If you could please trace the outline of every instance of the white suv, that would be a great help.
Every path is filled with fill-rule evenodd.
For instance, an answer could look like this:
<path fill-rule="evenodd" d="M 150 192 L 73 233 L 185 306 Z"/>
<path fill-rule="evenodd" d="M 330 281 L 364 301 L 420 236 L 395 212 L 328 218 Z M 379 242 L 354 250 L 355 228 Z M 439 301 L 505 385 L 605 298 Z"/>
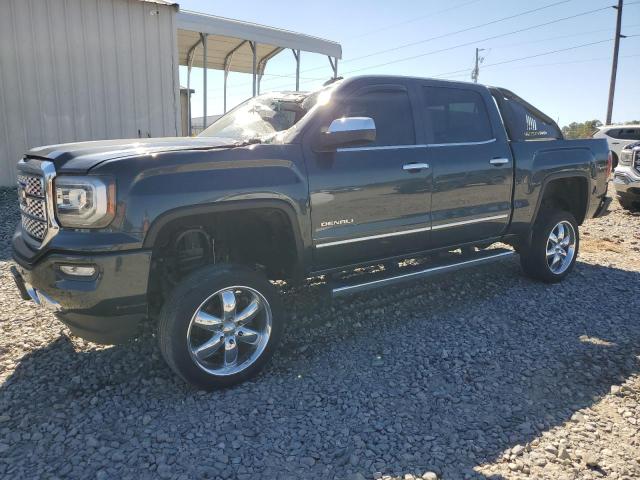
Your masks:
<path fill-rule="evenodd" d="M 631 125 L 608 125 L 600 127 L 597 132 L 592 135 L 592 138 L 604 138 L 608 141 L 609 148 L 613 153 L 613 169 L 617 166 L 622 150 L 628 144 L 640 141 L 640 124 L 635 124 Z"/>

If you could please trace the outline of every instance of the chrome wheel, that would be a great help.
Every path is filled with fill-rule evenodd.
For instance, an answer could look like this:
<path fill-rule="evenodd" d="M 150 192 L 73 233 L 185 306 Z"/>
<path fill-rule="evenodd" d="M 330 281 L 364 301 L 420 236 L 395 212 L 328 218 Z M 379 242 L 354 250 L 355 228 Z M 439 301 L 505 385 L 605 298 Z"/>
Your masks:
<path fill-rule="evenodd" d="M 265 349 L 271 335 L 272 325 L 272 314 L 269 304 L 263 295 L 256 290 L 245 286 L 234 286 L 217 291 L 206 299 L 198 308 L 191 319 L 187 333 L 188 348 L 192 358 L 198 366 L 209 374 L 222 376 L 233 375 L 246 369 L 258 359 Z"/>
<path fill-rule="evenodd" d="M 571 223 L 567 221 L 562 221 L 554 226 L 549 235 L 546 246 L 546 258 L 548 267 L 552 273 L 559 275 L 566 271 L 571 264 L 575 256 L 576 236 L 575 231 Z"/>

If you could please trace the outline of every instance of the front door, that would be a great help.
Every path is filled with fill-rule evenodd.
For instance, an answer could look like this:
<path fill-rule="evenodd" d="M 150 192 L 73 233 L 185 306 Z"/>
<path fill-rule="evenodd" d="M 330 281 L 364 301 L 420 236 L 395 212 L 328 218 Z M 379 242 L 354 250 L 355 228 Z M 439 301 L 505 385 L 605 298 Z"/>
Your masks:
<path fill-rule="evenodd" d="M 422 102 L 428 141 L 428 153 L 427 158 L 433 173 L 431 248 L 438 248 L 501 236 L 510 221 L 513 180 L 513 158 L 496 110 L 489 92 L 481 87 L 464 87 L 458 88 L 424 85 L 422 91 Z"/>
<path fill-rule="evenodd" d="M 367 86 L 343 100 L 327 121 L 343 117 L 371 117 L 376 125 L 376 141 L 363 147 L 342 148 L 330 153 L 314 153 L 307 162 L 309 178 L 315 268 L 328 268 L 398 255 L 428 247 L 430 224 L 431 171 L 426 167 L 411 169 L 411 164 L 425 164 L 427 152 L 425 145 L 417 145 L 414 118 L 409 91 L 402 85 Z"/>

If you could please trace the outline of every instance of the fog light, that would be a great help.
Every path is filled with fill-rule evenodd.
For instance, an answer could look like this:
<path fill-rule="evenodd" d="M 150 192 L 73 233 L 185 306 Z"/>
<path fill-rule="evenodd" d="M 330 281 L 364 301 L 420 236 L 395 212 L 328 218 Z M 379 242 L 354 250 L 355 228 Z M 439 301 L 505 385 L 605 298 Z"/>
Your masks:
<path fill-rule="evenodd" d="M 96 272 L 95 266 L 67 265 L 60 265 L 59 268 L 63 273 L 71 276 L 90 277 L 94 276 Z"/>

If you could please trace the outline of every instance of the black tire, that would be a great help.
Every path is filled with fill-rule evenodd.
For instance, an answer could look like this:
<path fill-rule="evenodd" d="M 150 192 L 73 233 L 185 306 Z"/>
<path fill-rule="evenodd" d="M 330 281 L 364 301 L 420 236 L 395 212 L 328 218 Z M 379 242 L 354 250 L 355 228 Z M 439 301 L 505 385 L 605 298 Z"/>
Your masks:
<path fill-rule="evenodd" d="M 562 210 L 545 210 L 540 213 L 538 219 L 534 225 L 531 244 L 520 249 L 520 260 L 523 271 L 528 276 L 537 280 L 549 283 L 556 283 L 561 281 L 573 270 L 579 251 L 579 232 L 577 223 L 573 215 L 569 212 Z M 574 251 L 570 263 L 559 273 L 554 272 L 550 266 L 547 258 L 547 245 L 552 230 L 562 222 L 568 222 L 573 229 L 574 239 Z"/>
<path fill-rule="evenodd" d="M 626 196 L 618 195 L 618 201 L 622 208 L 625 210 L 633 212 L 640 210 L 640 197 L 633 198 L 629 198 Z"/>
<path fill-rule="evenodd" d="M 230 265 L 207 266 L 194 272 L 180 282 L 166 300 L 161 312 L 158 325 L 158 336 L 161 353 L 172 370 L 187 382 L 201 389 L 208 390 L 227 387 L 243 382 L 258 373 L 272 356 L 282 336 L 285 324 L 279 295 L 271 283 L 261 274 L 244 266 Z M 188 335 L 193 317 L 207 299 L 211 297 L 217 292 L 240 285 L 261 295 L 261 304 L 266 300 L 271 316 L 271 328 L 264 348 L 256 359 L 239 372 L 227 375 L 217 375 L 207 371 L 194 359 Z M 211 336 L 225 335 L 221 330 Z M 237 348 L 241 350 L 241 341 L 236 341 Z"/>

